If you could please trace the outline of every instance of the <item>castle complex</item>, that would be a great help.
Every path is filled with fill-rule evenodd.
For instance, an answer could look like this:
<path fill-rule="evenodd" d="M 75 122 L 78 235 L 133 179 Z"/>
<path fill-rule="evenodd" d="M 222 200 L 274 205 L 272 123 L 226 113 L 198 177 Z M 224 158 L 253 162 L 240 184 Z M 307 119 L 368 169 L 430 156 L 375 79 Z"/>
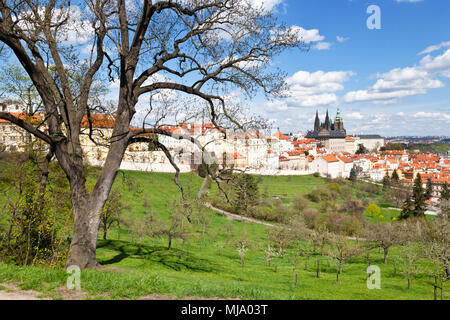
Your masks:
<path fill-rule="evenodd" d="M 334 123 L 332 123 L 329 117 L 328 110 L 327 111 L 325 121 L 324 123 L 320 123 L 319 115 L 317 110 L 316 112 L 316 116 L 314 124 L 314 131 L 307 132 L 306 138 L 313 138 L 321 141 L 332 138 L 338 138 L 345 139 L 346 135 L 346 131 L 344 127 L 343 120 L 342 116 L 340 115 L 340 111 L 338 108 Z"/>
<path fill-rule="evenodd" d="M 314 125 L 314 130 L 307 133 L 305 137 L 309 139 L 315 139 L 321 142 L 326 149 L 335 152 L 346 152 L 355 153 L 360 144 L 361 144 L 367 149 L 371 151 L 377 151 L 385 143 L 383 138 L 378 135 L 366 135 L 348 136 L 344 125 L 343 118 L 338 107 L 334 122 L 332 122 L 329 116 L 328 110 L 327 109 L 325 120 L 322 124 L 320 120 L 317 110 Z"/>

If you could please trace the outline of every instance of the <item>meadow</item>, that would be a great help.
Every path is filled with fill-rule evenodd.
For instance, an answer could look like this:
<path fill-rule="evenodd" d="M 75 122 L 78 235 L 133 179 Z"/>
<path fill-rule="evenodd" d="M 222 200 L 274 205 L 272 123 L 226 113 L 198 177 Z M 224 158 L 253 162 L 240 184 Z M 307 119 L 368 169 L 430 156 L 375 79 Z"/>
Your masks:
<path fill-rule="evenodd" d="M 86 299 L 136 299 L 156 294 L 173 299 L 193 298 L 278 299 L 328 299 L 332 300 L 351 299 L 379 299 L 386 300 L 433 299 L 433 279 L 430 274 L 431 266 L 422 260 L 409 290 L 401 268 L 394 258 L 398 255 L 401 248 L 395 247 L 391 249 L 387 265 L 383 263 L 383 255 L 378 249 L 372 250 L 371 263 L 381 268 L 381 290 L 368 290 L 366 282 L 367 261 L 365 255 L 359 256 L 344 264 L 343 272 L 336 282 L 336 262 L 328 257 L 316 253 L 308 259 L 300 254 L 294 259 L 295 248 L 288 248 L 283 256 L 266 265 L 265 250 L 268 244 L 266 226 L 227 220 L 224 216 L 205 208 L 207 214 L 206 228 L 194 218 L 191 224 L 186 223 L 189 231 L 186 239 L 175 239 L 171 250 L 167 250 L 167 237 L 136 237 L 125 227 L 115 227 L 109 232 L 107 240 L 102 240 L 100 231 L 97 252 L 97 259 L 104 268 L 100 270 L 83 270 L 81 276 L 81 287 Z M 167 220 L 171 213 L 171 202 L 180 198 L 179 188 L 173 183 L 173 174 L 134 172 L 119 172 L 114 186 L 122 191 L 122 201 L 127 205 L 122 216 L 138 221 L 150 213 Z M 30 266 L 17 266 L 0 262 L 0 284 L 7 282 L 15 283 L 22 289 L 32 289 L 55 299 L 65 298 L 60 289 L 65 286 L 68 275 L 64 269 Z M 325 179 L 313 176 L 271 177 L 260 178 L 260 190 L 272 197 L 280 197 L 286 205 L 298 194 L 305 195 L 317 188 L 327 184 Z M 183 174 L 180 178 L 189 198 L 195 197 L 203 180 L 194 174 Z M 243 265 L 234 242 L 244 236 L 249 244 Z M 382 212 L 390 219 L 396 216 L 397 212 L 383 208 Z M 320 260 L 320 273 L 317 279 L 315 267 L 316 260 Z M 217 194 L 217 190 L 212 186 L 211 195 Z M 444 293 L 444 299 L 450 299 L 450 293 Z M 359 192 L 356 185 L 353 192 Z"/>

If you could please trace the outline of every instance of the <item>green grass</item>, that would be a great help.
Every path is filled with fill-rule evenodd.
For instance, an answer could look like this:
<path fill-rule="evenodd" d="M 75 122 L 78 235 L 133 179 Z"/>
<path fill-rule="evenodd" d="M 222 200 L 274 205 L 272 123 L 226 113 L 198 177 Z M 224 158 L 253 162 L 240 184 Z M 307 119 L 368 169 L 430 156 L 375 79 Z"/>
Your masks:
<path fill-rule="evenodd" d="M 151 239 L 146 236 L 143 243 L 131 238 L 127 230 L 114 228 L 110 233 L 108 241 L 98 240 L 97 260 L 105 267 L 115 267 L 109 271 L 83 270 L 81 276 L 81 288 L 92 299 L 132 299 L 156 293 L 175 298 L 196 297 L 207 297 L 256 299 L 433 299 L 432 279 L 426 272 L 430 267 L 425 262 L 413 282 L 411 290 L 407 290 L 407 280 L 400 274 L 393 275 L 393 263 L 382 264 L 382 254 L 375 250 L 372 256 L 372 263 L 380 266 L 382 273 L 382 290 L 368 290 L 366 286 L 366 273 L 367 264 L 363 255 L 344 265 L 344 271 L 340 278 L 340 282 L 336 283 L 336 270 L 333 261 L 328 266 L 327 257 L 315 256 L 310 258 L 308 270 L 304 270 L 306 259 L 300 256 L 298 262 L 298 282 L 295 287 L 292 282 L 293 250 L 288 250 L 284 258 L 279 260 L 278 271 L 274 272 L 274 265 L 266 266 L 263 250 L 267 247 L 265 226 L 232 222 L 211 210 L 206 236 L 202 236 L 202 228 L 194 222 L 190 226 L 190 236 L 187 241 L 175 240 L 172 250 L 167 250 L 167 238 Z M 181 197 L 171 174 L 134 172 L 126 172 L 118 174 L 115 185 L 122 190 L 124 199 L 129 208 L 124 212 L 125 216 L 142 218 L 145 214 L 143 205 L 145 196 L 157 216 L 167 217 L 171 209 L 166 204 Z M 68 276 L 65 271 L 39 267 L 21 267 L 0 263 L 0 282 L 18 283 L 22 289 L 34 289 L 59 300 L 58 288 L 65 286 Z M 297 194 L 305 194 L 326 183 L 323 179 L 310 176 L 289 177 L 262 177 L 261 192 L 266 186 L 269 196 L 281 196 L 287 203 Z M 252 240 L 252 248 L 246 253 L 244 267 L 240 266 L 239 253 L 230 243 L 244 233 Z M 192 174 L 182 174 L 181 180 L 189 197 L 195 196 L 203 180 Z M 315 279 L 314 264 L 315 259 L 321 259 L 321 278 Z M 388 220 L 396 214 L 383 208 L 382 213 Z M 229 224 L 233 226 L 230 238 L 225 234 Z M 397 256 L 399 248 L 392 248 L 390 257 Z M 127 185 L 126 180 L 134 182 L 130 189 Z M 449 300 L 450 294 L 446 293 L 445 298 Z"/>

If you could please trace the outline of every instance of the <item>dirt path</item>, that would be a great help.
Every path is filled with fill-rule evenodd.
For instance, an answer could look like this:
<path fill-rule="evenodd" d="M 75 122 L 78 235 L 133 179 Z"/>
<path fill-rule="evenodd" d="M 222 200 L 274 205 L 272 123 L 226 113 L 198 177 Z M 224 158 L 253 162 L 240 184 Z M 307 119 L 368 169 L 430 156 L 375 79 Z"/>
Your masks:
<path fill-rule="evenodd" d="M 269 223 L 260 221 L 250 218 L 245 217 L 235 214 L 219 209 L 214 207 L 209 203 L 205 203 L 204 205 L 214 211 L 224 215 L 230 220 L 234 220 L 249 223 L 259 224 L 271 227 L 275 227 L 279 228 L 279 226 Z"/>
<path fill-rule="evenodd" d="M 249 218 L 240 216 L 214 207 L 209 203 L 204 203 L 205 206 L 216 212 L 220 213 L 224 215 L 230 220 L 235 220 L 243 222 L 250 223 L 259 224 L 271 227 L 279 228 L 283 228 L 280 226 L 264 222 Z M 348 237 L 344 237 L 349 240 L 360 241 L 366 241 L 366 239 L 362 238 L 351 237 L 347 236 Z"/>
<path fill-rule="evenodd" d="M 38 297 L 40 293 L 32 290 L 22 290 L 15 286 L 11 284 L 7 284 L 3 283 L 0 286 L 3 287 L 3 290 L 0 290 L 0 300 L 49 300 L 49 298 L 40 298 Z"/>

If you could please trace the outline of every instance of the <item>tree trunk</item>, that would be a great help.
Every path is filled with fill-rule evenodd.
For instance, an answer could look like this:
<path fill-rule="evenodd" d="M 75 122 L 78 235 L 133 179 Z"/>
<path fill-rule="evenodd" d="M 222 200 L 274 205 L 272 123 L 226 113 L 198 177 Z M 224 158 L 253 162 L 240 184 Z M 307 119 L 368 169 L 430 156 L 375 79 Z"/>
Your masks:
<path fill-rule="evenodd" d="M 449 260 L 448 258 L 445 262 L 445 267 L 447 279 L 449 279 L 450 281 L 450 269 Z"/>
<path fill-rule="evenodd" d="M 316 278 L 320 278 L 320 260 L 316 260 Z"/>
<path fill-rule="evenodd" d="M 168 239 L 168 250 L 171 250 L 172 244 L 172 236 L 169 232 Z"/>
<path fill-rule="evenodd" d="M 389 247 L 385 247 L 384 250 L 384 264 L 388 263 L 387 262 L 388 255 L 389 249 Z"/>
<path fill-rule="evenodd" d="M 75 182 L 71 182 L 71 198 L 74 220 L 73 236 L 70 248 L 69 256 L 66 263 L 67 266 L 76 265 L 81 268 L 94 268 L 98 266 L 98 263 L 96 259 L 96 248 L 98 233 L 98 228 L 100 220 L 100 215 L 93 210 L 89 196 L 85 189 L 84 181 Z"/>
<path fill-rule="evenodd" d="M 86 190 L 86 180 L 82 156 L 83 152 L 79 140 L 79 135 L 75 134 L 67 143 L 61 143 L 56 146 L 55 153 L 58 161 L 68 177 L 71 191 L 71 199 L 74 221 L 73 235 L 68 258 L 66 264 L 67 266 L 76 265 L 82 268 L 94 268 L 99 265 L 96 259 L 96 250 L 101 214 L 118 171 L 128 144 L 128 141 L 124 138 L 111 143 L 102 171 L 98 179 L 91 196 Z M 124 132 L 128 131 L 128 124 L 123 117 L 119 117 L 116 121 L 113 136 L 120 132 Z"/>

